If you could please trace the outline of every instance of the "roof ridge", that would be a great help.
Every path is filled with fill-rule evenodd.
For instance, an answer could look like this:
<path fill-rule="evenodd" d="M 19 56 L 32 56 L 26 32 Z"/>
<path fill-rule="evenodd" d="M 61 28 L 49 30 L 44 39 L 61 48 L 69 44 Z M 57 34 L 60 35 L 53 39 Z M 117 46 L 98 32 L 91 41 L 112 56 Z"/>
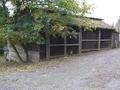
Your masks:
<path fill-rule="evenodd" d="M 95 20 L 99 20 L 102 21 L 104 19 L 100 18 L 92 17 L 85 16 L 83 17 Z M 80 17 L 82 16 L 76 15 L 76 17 Z"/>

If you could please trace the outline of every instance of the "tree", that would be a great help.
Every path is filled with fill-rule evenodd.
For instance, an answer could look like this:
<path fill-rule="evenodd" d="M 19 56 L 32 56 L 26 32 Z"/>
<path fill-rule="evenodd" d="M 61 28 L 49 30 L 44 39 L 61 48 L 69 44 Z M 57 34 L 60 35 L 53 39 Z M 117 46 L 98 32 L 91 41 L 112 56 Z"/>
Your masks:
<path fill-rule="evenodd" d="M 68 24 L 72 19 L 74 17 L 77 15 L 81 16 L 80 17 L 80 21 L 86 25 L 87 25 L 84 15 L 89 12 L 90 8 L 90 6 L 86 4 L 87 3 L 83 0 L 81 6 L 78 4 L 76 0 L 1 0 L 0 3 L 0 41 L 3 42 L 9 42 L 12 46 L 16 53 L 20 61 L 24 62 L 28 62 L 29 60 L 28 51 L 27 53 L 26 44 L 28 43 L 32 43 L 41 44 L 46 43 L 46 35 L 51 35 L 55 36 L 58 35 L 65 36 L 63 35 L 68 35 L 74 30 L 69 30 L 71 29 L 68 25 Z M 21 45 L 24 50 L 26 54 L 26 61 L 22 60 L 21 56 L 19 54 L 18 49 L 17 51 L 16 45 Z M 15 12 L 11 16 L 9 12 L 10 12 L 9 7 L 6 6 L 6 2 L 7 4 L 9 1 L 14 9 L 11 11 Z"/>

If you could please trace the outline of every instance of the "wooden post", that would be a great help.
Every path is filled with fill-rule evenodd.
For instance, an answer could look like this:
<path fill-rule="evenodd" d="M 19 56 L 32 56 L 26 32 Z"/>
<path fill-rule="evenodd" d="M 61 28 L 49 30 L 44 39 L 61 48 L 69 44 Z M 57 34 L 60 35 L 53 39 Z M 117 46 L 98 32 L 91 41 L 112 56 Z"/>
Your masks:
<path fill-rule="evenodd" d="M 41 48 L 40 50 L 41 46 L 41 43 L 39 46 L 39 62 L 41 59 Z"/>
<path fill-rule="evenodd" d="M 99 28 L 98 33 L 98 50 L 102 49 L 101 48 L 101 30 Z"/>
<path fill-rule="evenodd" d="M 64 40 L 64 55 L 66 58 L 67 54 L 67 37 L 65 35 Z"/>
<path fill-rule="evenodd" d="M 50 37 L 51 36 L 47 35 L 47 39 L 46 48 L 46 59 L 50 59 Z"/>
<path fill-rule="evenodd" d="M 79 37 L 78 40 L 79 38 L 79 55 L 81 55 L 82 43 L 82 28 L 79 28 L 79 35 L 78 33 Z"/>
<path fill-rule="evenodd" d="M 114 48 L 114 42 L 115 44 L 114 39 L 114 32 L 111 32 L 111 48 Z"/>
<path fill-rule="evenodd" d="M 119 33 L 115 33 L 117 34 L 117 48 L 119 48 Z"/>

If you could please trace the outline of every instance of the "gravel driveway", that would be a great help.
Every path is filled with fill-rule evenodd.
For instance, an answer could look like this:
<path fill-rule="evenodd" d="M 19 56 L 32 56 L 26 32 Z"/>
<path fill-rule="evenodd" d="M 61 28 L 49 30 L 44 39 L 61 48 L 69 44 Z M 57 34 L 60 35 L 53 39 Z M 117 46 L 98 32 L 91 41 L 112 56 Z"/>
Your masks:
<path fill-rule="evenodd" d="M 94 52 L 86 55 L 74 57 L 63 58 L 55 60 L 41 62 L 39 63 L 44 63 L 46 62 L 46 67 L 50 64 L 48 63 L 52 63 L 52 66 L 48 68 L 41 68 L 28 72 L 22 72 L 4 73 L 0 73 L 0 90 L 120 90 L 120 49 L 115 49 L 111 50 L 98 52 Z"/>

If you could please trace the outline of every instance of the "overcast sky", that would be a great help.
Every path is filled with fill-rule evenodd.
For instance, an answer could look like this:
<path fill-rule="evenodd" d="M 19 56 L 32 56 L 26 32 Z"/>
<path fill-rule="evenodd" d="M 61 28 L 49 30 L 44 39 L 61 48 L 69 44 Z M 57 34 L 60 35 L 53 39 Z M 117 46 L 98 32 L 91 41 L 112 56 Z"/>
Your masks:
<path fill-rule="evenodd" d="M 106 21 L 107 23 L 113 25 L 111 24 L 115 24 L 120 16 L 120 0 L 87 0 L 85 1 L 92 5 L 93 11 L 92 10 L 92 15 L 90 16 L 95 17 L 96 17 L 104 19 L 105 23 Z"/>

